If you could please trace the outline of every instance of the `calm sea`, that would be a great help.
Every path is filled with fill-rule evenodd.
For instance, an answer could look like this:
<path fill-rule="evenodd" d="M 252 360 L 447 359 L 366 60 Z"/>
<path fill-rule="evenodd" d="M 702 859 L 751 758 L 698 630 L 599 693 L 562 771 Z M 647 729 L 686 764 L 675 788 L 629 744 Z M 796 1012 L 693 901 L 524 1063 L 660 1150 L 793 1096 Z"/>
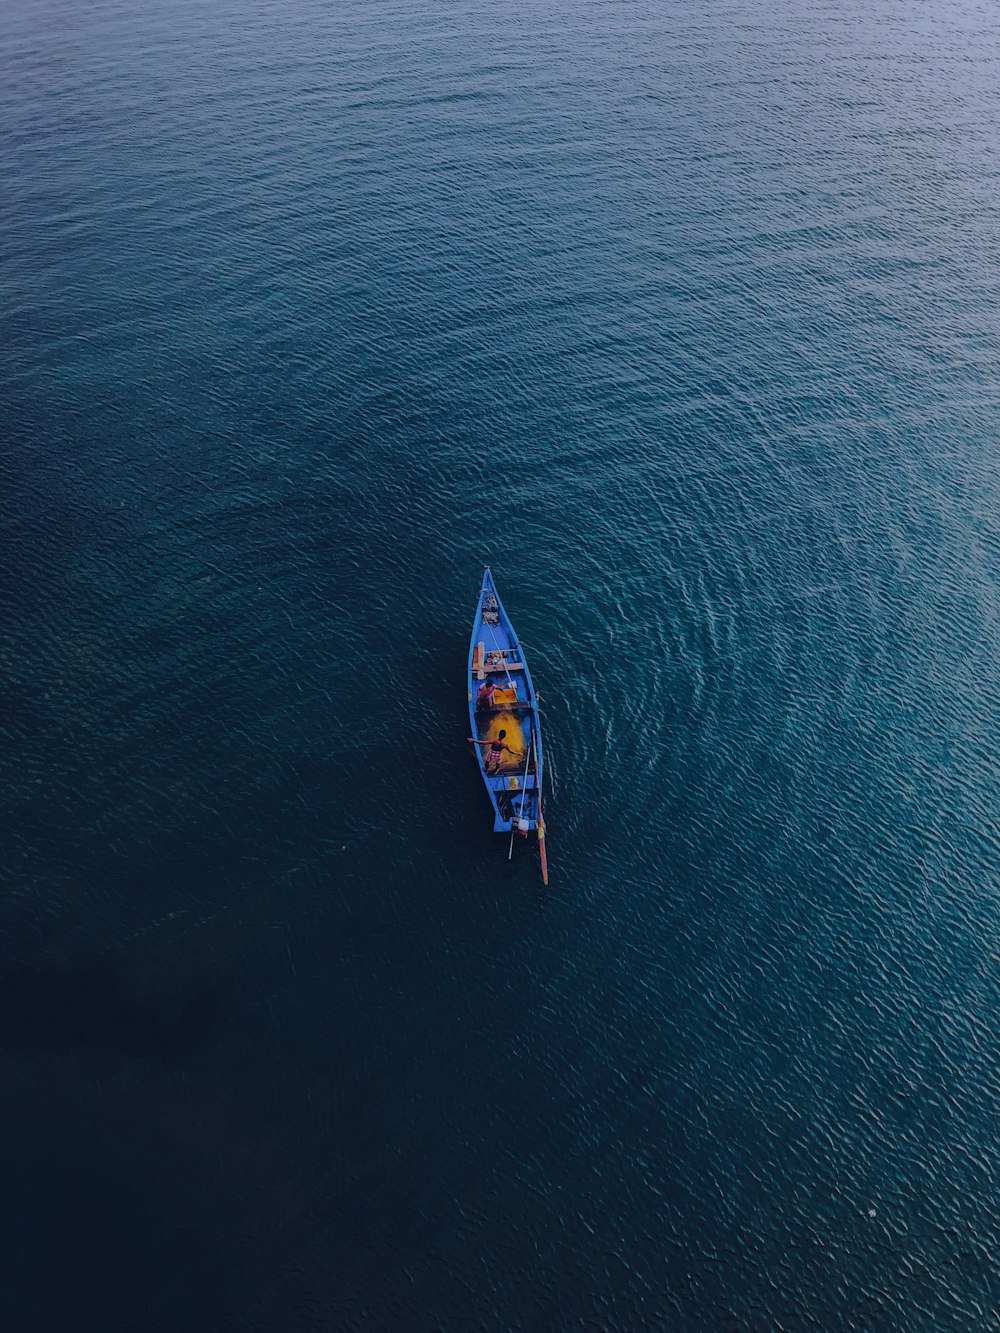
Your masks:
<path fill-rule="evenodd" d="M 0 938 L 0 1327 L 20 1330 L 611 1330 L 912 1333 L 999 1329 L 1000 911 L 1000 26 L 992 6 L 949 0 L 619 0 L 159 0 L 7 0 L 0 28 L 0 526 L 3 706 Z M 467 635 L 485 561 L 530 652 L 551 763 L 548 891 L 529 847 L 508 859 L 464 740 Z"/>

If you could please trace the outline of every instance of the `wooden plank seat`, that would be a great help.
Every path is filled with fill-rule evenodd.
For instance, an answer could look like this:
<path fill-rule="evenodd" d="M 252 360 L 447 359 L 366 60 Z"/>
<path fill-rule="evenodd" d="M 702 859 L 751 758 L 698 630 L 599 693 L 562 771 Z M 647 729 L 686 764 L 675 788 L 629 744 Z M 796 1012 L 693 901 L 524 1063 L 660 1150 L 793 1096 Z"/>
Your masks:
<path fill-rule="evenodd" d="M 483 668 L 487 674 L 504 674 L 508 671 L 523 671 L 525 664 L 518 662 L 508 662 L 500 664 L 488 664 Z"/>
<path fill-rule="evenodd" d="M 509 791 L 528 791 L 534 789 L 536 780 L 534 773 L 529 773 L 525 779 L 522 770 L 522 774 L 502 774 L 486 778 L 491 789 L 498 792 Z M 509 778 L 515 778 L 517 786 L 511 788 Z"/>

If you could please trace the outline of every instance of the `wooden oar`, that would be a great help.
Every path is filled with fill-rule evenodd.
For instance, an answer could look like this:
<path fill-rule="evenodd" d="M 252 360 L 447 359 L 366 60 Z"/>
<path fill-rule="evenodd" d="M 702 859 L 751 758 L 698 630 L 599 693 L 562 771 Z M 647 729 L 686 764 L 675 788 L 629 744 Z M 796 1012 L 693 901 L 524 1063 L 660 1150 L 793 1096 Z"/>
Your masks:
<path fill-rule="evenodd" d="M 540 750 L 535 737 L 535 724 L 533 716 L 531 724 L 532 738 L 535 742 L 536 764 L 537 822 L 538 844 L 543 885 L 547 886 L 548 880 L 548 874 L 544 822 L 542 810 L 542 790 L 541 779 Z"/>

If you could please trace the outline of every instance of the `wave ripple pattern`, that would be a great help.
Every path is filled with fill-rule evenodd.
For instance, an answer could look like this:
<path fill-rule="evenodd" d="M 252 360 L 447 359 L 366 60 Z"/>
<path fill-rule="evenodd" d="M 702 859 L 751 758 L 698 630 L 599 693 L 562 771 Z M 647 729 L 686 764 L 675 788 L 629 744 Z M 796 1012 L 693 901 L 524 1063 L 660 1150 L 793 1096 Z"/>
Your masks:
<path fill-rule="evenodd" d="M 471 0 L 215 0 L 11 0 L 0 28 L 3 674 L 0 1110 L 8 1257 L 0 1314 L 4 1329 L 661 1329 L 740 1333 L 998 1329 L 999 613 L 1000 30 L 989 7 L 943 3 Z M 542 892 L 532 852 L 499 846 L 464 739 L 467 628 L 486 561 L 526 644 L 545 717 L 551 886 Z"/>

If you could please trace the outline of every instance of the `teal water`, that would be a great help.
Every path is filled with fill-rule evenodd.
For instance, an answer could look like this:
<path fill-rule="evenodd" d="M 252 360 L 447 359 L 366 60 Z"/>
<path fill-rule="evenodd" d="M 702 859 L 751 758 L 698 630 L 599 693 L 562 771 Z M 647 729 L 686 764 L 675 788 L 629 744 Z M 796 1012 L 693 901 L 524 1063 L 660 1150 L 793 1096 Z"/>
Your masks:
<path fill-rule="evenodd" d="M 183 2 L 17 0 L 0 29 L 4 697 L 0 1123 L 5 1191 L 1 1309 L 5 1329 L 363 1329 L 984 1330 L 1000 1319 L 997 1211 L 1000 536 L 998 454 L 1000 32 L 989 9 L 953 3 L 559 3 Z M 525 848 L 509 863 L 466 746 L 465 654 L 482 565 L 490 562 L 544 702 L 551 885 Z"/>

